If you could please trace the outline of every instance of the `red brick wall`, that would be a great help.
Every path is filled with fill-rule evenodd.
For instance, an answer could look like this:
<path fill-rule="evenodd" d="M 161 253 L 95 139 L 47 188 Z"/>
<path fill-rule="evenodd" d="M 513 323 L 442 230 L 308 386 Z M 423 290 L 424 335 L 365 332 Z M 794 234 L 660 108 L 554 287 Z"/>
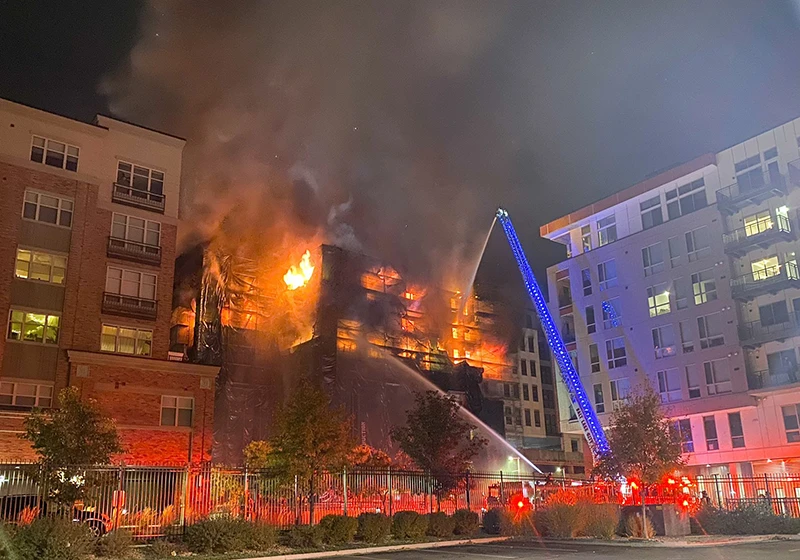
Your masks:
<path fill-rule="evenodd" d="M 5 462 L 31 462 L 36 460 L 36 455 L 27 440 L 18 437 L 24 433 L 24 415 L 18 413 L 0 412 L 0 461 Z"/>

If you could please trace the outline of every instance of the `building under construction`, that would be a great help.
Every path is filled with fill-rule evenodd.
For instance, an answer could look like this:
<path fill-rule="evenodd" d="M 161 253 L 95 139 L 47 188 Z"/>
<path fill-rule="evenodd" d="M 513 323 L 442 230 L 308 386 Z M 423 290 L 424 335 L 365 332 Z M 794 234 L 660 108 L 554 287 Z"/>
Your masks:
<path fill-rule="evenodd" d="M 198 249 L 196 254 L 183 256 L 177 275 L 187 279 L 197 307 L 189 312 L 185 290 L 183 313 L 175 313 L 174 341 L 186 346 L 189 359 L 222 366 L 217 388 L 214 457 L 218 462 L 239 463 L 243 447 L 251 440 L 269 438 L 273 415 L 297 379 L 310 378 L 322 383 L 335 405 L 343 406 L 353 418 L 354 437 L 361 442 L 394 454 L 395 450 L 388 434 L 393 426 L 404 424 L 407 410 L 412 406 L 414 392 L 436 388 L 454 395 L 478 418 L 517 448 L 536 438 L 535 447 L 561 448 L 561 441 L 548 426 L 556 427 L 555 410 L 539 409 L 554 392 L 537 382 L 545 373 L 532 359 L 542 349 L 529 329 L 518 328 L 525 319 L 510 307 L 480 293 L 469 297 L 411 282 L 394 268 L 372 257 L 323 244 L 283 274 L 267 273 L 258 263 Z M 492 452 L 494 462 L 507 459 L 507 448 Z M 523 437 L 532 433 L 540 438 Z"/>

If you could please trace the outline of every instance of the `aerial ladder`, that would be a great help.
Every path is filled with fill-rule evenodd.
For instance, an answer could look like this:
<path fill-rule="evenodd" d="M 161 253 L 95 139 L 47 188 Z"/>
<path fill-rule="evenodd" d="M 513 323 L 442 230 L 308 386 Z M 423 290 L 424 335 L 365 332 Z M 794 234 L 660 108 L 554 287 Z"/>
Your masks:
<path fill-rule="evenodd" d="M 551 351 L 559 369 L 561 377 L 569 392 L 578 419 L 590 448 L 595 461 L 611 452 L 602 426 L 585 390 L 584 386 L 567 350 L 560 333 L 547 306 L 546 301 L 527 260 L 507 211 L 499 207 L 496 217 L 501 224 L 521 273 L 527 291 L 534 305 Z"/>

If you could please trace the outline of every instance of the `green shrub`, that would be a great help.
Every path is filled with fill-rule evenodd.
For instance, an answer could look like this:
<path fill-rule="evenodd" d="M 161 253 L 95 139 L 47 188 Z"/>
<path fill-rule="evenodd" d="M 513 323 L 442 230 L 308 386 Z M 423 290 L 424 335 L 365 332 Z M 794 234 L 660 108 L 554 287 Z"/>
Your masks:
<path fill-rule="evenodd" d="M 416 540 L 420 539 L 425 536 L 428 528 L 428 518 L 414 511 L 401 511 L 394 514 L 392 521 L 392 534 L 396 539 L 407 540 L 405 539 Z"/>
<path fill-rule="evenodd" d="M 186 551 L 186 547 L 181 541 L 173 541 L 165 539 L 159 539 L 152 542 L 149 547 L 145 550 L 145 555 L 150 558 L 160 559 L 183 555 Z"/>
<path fill-rule="evenodd" d="M 541 533 L 547 536 L 558 538 L 572 538 L 583 531 L 586 524 L 585 508 L 580 504 L 573 505 L 562 503 L 553 503 L 542 508 L 537 512 L 536 519 L 536 524 Z"/>
<path fill-rule="evenodd" d="M 770 504 L 765 501 L 761 503 L 742 506 L 730 511 L 709 507 L 702 508 L 695 517 L 700 530 L 710 534 L 726 534 L 730 535 L 751 534 L 791 534 L 800 533 L 800 519 L 775 514 Z"/>
<path fill-rule="evenodd" d="M 619 507 L 615 504 L 584 504 L 585 512 L 584 526 L 580 534 L 596 538 L 609 540 L 615 537 L 620 518 L 620 514 Z"/>
<path fill-rule="evenodd" d="M 476 534 L 480 527 L 480 520 L 478 514 L 466 509 L 462 509 L 455 511 L 452 517 L 454 524 L 454 533 L 457 535 L 467 536 Z"/>
<path fill-rule="evenodd" d="M 319 526 L 303 525 L 296 525 L 289 531 L 288 544 L 291 548 L 302 549 L 314 549 L 321 548 L 323 544 L 323 536 L 322 531 Z"/>
<path fill-rule="evenodd" d="M 354 541 L 355 536 L 358 526 L 358 521 L 356 518 L 340 515 L 327 515 L 320 520 L 319 527 L 322 533 L 323 540 L 326 544 L 335 545 L 340 545 Z"/>
<path fill-rule="evenodd" d="M 117 529 L 100 537 L 96 543 L 96 555 L 100 557 L 115 558 L 122 558 L 126 557 L 130 554 L 133 544 L 133 536 L 131 532 L 123 529 Z"/>
<path fill-rule="evenodd" d="M 391 529 L 391 519 L 381 514 L 375 513 L 362 513 L 358 518 L 358 528 L 357 535 L 360 540 L 370 543 L 380 543 L 385 541 L 389 536 Z"/>
<path fill-rule="evenodd" d="M 14 533 L 11 542 L 11 550 L 9 556 L 18 560 L 82 560 L 88 558 L 93 551 L 96 539 L 93 533 L 86 525 L 73 522 L 69 519 L 42 518 L 34 520 L 31 524 L 19 527 Z"/>
<path fill-rule="evenodd" d="M 427 534 L 430 536 L 443 538 L 452 536 L 455 528 L 455 521 L 444 512 L 437 512 L 428 515 L 428 523 Z"/>
<path fill-rule="evenodd" d="M 202 521 L 186 528 L 185 541 L 190 551 L 198 553 L 205 553 L 214 552 L 218 553 L 237 552 L 248 550 L 265 550 L 273 546 L 276 541 L 276 533 L 274 528 L 268 525 L 256 523 L 251 523 L 241 520 L 222 517 Z"/>
<path fill-rule="evenodd" d="M 517 514 L 513 514 L 507 510 L 500 508 L 495 508 L 484 513 L 483 520 L 483 527 L 485 532 L 489 534 L 507 536 L 515 536 L 536 534 L 536 529 L 534 525 L 532 512 L 526 512 Z"/>
<path fill-rule="evenodd" d="M 486 533 L 492 535 L 500 535 L 503 523 L 503 518 L 508 516 L 508 514 L 503 508 L 493 508 L 483 513 L 483 528 Z"/>

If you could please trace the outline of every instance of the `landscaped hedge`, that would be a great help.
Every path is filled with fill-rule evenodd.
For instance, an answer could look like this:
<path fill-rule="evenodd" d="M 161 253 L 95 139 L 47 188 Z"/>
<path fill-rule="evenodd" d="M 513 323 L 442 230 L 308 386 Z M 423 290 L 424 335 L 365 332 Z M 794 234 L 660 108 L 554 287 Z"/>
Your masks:
<path fill-rule="evenodd" d="M 358 518 L 358 524 L 357 537 L 364 542 L 376 544 L 381 543 L 387 540 L 391 532 L 392 522 L 391 518 L 381 514 L 375 513 L 362 513 Z"/>
<path fill-rule="evenodd" d="M 327 515 L 320 520 L 319 525 L 323 540 L 325 544 L 334 545 L 342 545 L 353 541 L 358 528 L 358 519 L 342 515 Z"/>
<path fill-rule="evenodd" d="M 239 519 L 223 518 L 217 518 L 201 521 L 186 528 L 185 541 L 190 551 L 198 553 L 223 553 L 247 551 L 260 551 L 269 549 L 276 544 L 276 530 L 267 524 L 251 523 Z"/>
<path fill-rule="evenodd" d="M 771 505 L 766 500 L 762 503 L 742 506 L 731 511 L 708 507 L 701 509 L 696 516 L 693 525 L 697 531 L 712 534 L 740 535 L 747 534 L 795 534 L 800 533 L 800 519 L 775 514 Z"/>
<path fill-rule="evenodd" d="M 455 535 L 468 536 L 476 534 L 480 528 L 480 519 L 477 513 L 471 511 L 466 509 L 460 509 L 453 514 L 454 530 Z"/>
<path fill-rule="evenodd" d="M 86 525 L 73 522 L 69 519 L 39 518 L 27 525 L 6 528 L 10 534 L 11 538 L 2 542 L 4 557 L 16 560 L 83 560 L 88 559 L 95 549 L 96 539 L 94 535 Z"/>
<path fill-rule="evenodd" d="M 402 540 L 418 540 L 422 538 L 426 535 L 428 528 L 428 518 L 414 511 L 401 511 L 394 514 L 392 521 L 392 534 L 394 538 Z"/>

